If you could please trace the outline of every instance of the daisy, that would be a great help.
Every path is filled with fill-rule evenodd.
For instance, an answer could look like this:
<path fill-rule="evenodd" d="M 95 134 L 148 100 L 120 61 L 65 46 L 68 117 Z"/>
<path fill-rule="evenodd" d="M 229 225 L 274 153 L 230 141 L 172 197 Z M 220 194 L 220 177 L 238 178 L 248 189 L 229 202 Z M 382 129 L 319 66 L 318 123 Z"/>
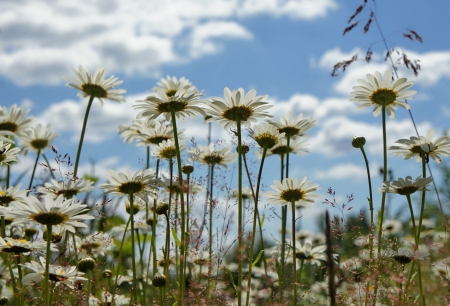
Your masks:
<path fill-rule="evenodd" d="M 0 237 L 0 248 L 1 252 L 9 253 L 17 255 L 29 255 L 33 251 L 46 251 L 47 246 L 47 242 L 33 241 L 28 241 L 25 239 L 15 239 L 8 237 L 4 238 Z M 53 244 L 50 250 L 55 251 L 59 251 Z"/>
<path fill-rule="evenodd" d="M 66 86 L 79 90 L 77 95 L 82 98 L 89 97 L 99 98 L 101 105 L 103 105 L 104 99 L 114 100 L 120 102 L 125 102 L 123 95 L 127 91 L 122 89 L 112 90 L 117 86 L 123 83 L 123 81 L 119 81 L 114 75 L 105 80 L 106 69 L 97 67 L 93 77 L 86 66 L 79 65 L 78 70 L 72 69 L 77 78 L 77 79 L 66 77 L 69 82 Z"/>
<path fill-rule="evenodd" d="M 147 210 L 146 209 L 146 202 L 140 198 L 138 197 L 134 197 L 133 204 L 133 213 L 136 214 L 139 212 Z M 131 208 L 130 202 L 129 198 L 126 198 L 125 201 L 125 208 L 127 213 L 130 214 Z"/>
<path fill-rule="evenodd" d="M 172 189 L 172 193 L 176 195 L 177 194 L 179 193 L 181 189 L 179 183 L 178 178 L 174 178 L 171 185 L 170 178 L 168 177 L 162 176 L 162 184 L 169 193 Z M 198 194 L 202 192 L 204 188 L 193 181 L 191 181 L 183 180 L 183 193 L 187 193 L 189 189 L 189 194 L 193 195 L 194 194 Z"/>
<path fill-rule="evenodd" d="M 20 152 L 20 148 L 15 147 L 11 149 L 12 143 L 5 142 L 1 140 L 0 141 L 0 164 L 3 165 L 7 165 L 11 162 L 16 162 L 18 158 Z"/>
<path fill-rule="evenodd" d="M 174 140 L 174 134 L 172 126 L 169 122 L 164 123 L 157 121 L 152 125 L 148 124 L 142 125 L 139 131 L 140 133 L 136 140 L 137 140 L 137 146 L 144 146 L 157 145 L 166 140 Z M 177 132 L 179 141 L 183 141 L 183 133 L 186 129 L 178 129 Z"/>
<path fill-rule="evenodd" d="M 182 120 L 185 120 L 186 116 L 193 117 L 197 114 L 205 115 L 203 107 L 204 102 L 199 99 L 202 95 L 203 92 L 197 91 L 194 86 L 187 88 L 181 88 L 170 96 L 168 96 L 165 90 L 161 88 L 156 88 L 154 95 L 148 97 L 144 100 L 138 100 L 134 108 L 141 111 L 137 116 L 138 119 L 144 118 L 149 119 L 155 119 L 160 115 L 164 115 L 166 120 L 168 121 L 172 119 L 172 112 L 174 112 L 176 117 Z"/>
<path fill-rule="evenodd" d="M 307 146 L 310 145 L 305 142 L 307 141 L 300 138 L 290 140 L 289 147 L 288 149 L 287 144 L 287 139 L 283 138 L 279 143 L 267 151 L 267 156 L 276 155 L 280 156 L 281 157 L 287 154 L 287 152 L 294 154 L 301 155 L 305 155 L 308 151 L 309 153 Z M 256 156 L 261 157 L 262 156 L 261 151 L 256 151 Z"/>
<path fill-rule="evenodd" d="M 63 195 L 65 198 L 70 199 L 74 196 L 81 193 L 88 192 L 94 190 L 93 181 L 78 179 L 79 180 L 58 181 L 54 179 L 51 179 L 51 183 L 47 182 L 44 185 L 44 187 L 38 187 L 38 192 L 43 193 L 41 194 L 47 195 L 47 194 L 51 195 L 55 198 L 59 196 L 59 195 Z"/>
<path fill-rule="evenodd" d="M 400 233 L 400 232 L 402 229 L 402 222 L 398 221 L 400 220 L 393 219 L 389 219 L 391 220 L 385 220 L 383 223 L 383 232 L 388 235 L 394 235 Z"/>
<path fill-rule="evenodd" d="M 256 141 L 261 148 L 266 149 L 271 149 L 276 145 L 281 142 L 281 141 L 285 135 L 284 131 L 280 133 L 278 129 L 267 122 L 261 124 L 253 126 L 255 127 L 249 131 L 249 136 Z"/>
<path fill-rule="evenodd" d="M 275 204 L 288 205 L 292 203 L 292 200 L 297 205 L 301 207 L 306 207 L 308 203 L 313 203 L 315 198 L 320 197 L 318 195 L 310 193 L 321 189 L 318 184 L 311 184 L 312 181 L 306 181 L 306 177 L 303 177 L 299 182 L 297 178 L 291 179 L 289 178 L 285 178 L 282 183 L 278 180 L 274 180 L 274 185 L 270 186 L 274 191 L 268 191 L 263 195 L 268 198 L 268 204 Z"/>
<path fill-rule="evenodd" d="M 406 264 L 412 261 L 413 260 L 417 261 L 420 260 L 425 260 L 430 255 L 426 252 L 417 250 L 415 251 L 411 251 L 410 249 L 406 248 L 400 247 L 397 252 L 393 251 L 392 249 L 388 249 L 384 252 L 384 256 L 390 257 L 397 261 L 397 262 L 402 264 Z"/>
<path fill-rule="evenodd" d="M 206 122 L 219 121 L 219 124 L 227 130 L 232 127 L 238 118 L 243 126 L 249 126 L 257 121 L 258 118 L 269 117 L 273 117 L 264 111 L 273 106 L 265 102 L 268 96 L 256 96 L 256 90 L 251 90 L 245 95 L 244 89 L 240 88 L 231 92 L 229 88 L 224 88 L 224 99 L 217 97 L 211 97 L 211 101 L 207 113 L 212 118 L 207 119 Z"/>
<path fill-rule="evenodd" d="M 113 227 L 110 231 L 110 235 L 116 238 L 121 239 L 122 239 L 123 236 L 125 232 L 126 237 L 127 236 L 131 234 L 131 229 L 130 225 L 126 230 L 126 233 L 125 230 L 126 226 L 127 225 L 123 224 L 118 226 Z M 151 225 L 148 224 L 144 221 L 135 221 L 134 224 L 134 229 L 139 231 L 143 233 L 147 233 L 151 231 L 152 229 Z"/>
<path fill-rule="evenodd" d="M 432 182 L 432 177 L 425 178 L 417 177 L 413 183 L 411 176 L 408 176 L 404 179 L 400 178 L 396 181 L 384 181 L 383 186 L 377 191 L 384 193 L 396 193 L 402 195 L 410 195 L 418 191 L 427 191 L 426 186 Z"/>
<path fill-rule="evenodd" d="M 124 173 L 118 173 L 110 169 L 106 176 L 110 183 L 102 184 L 98 187 L 105 190 L 105 193 L 109 193 L 115 196 L 128 196 L 131 194 L 142 199 L 142 200 L 146 201 L 147 197 L 154 198 L 157 194 L 157 188 L 155 187 L 156 181 L 155 175 L 151 169 L 139 170 L 133 174 L 129 169 Z"/>
<path fill-rule="evenodd" d="M 15 104 L 11 106 L 9 112 L 6 106 L 2 106 L 0 109 L 0 132 L 1 140 L 9 141 L 15 143 L 10 139 L 3 136 L 17 136 L 18 134 L 23 132 L 34 119 L 34 117 L 27 117 L 29 110 L 25 110 L 23 107 L 19 107 Z"/>
<path fill-rule="evenodd" d="M 373 114 L 376 118 L 381 113 L 383 104 L 390 119 L 394 119 L 395 115 L 394 111 L 400 106 L 406 109 L 411 109 L 408 103 L 400 101 L 401 100 L 413 98 L 416 91 L 411 90 L 407 91 L 408 88 L 412 86 L 414 82 L 410 81 L 408 83 L 406 78 L 401 78 L 392 83 L 392 71 L 387 70 L 382 77 L 380 72 L 375 72 L 375 75 L 367 74 L 367 81 L 362 79 L 358 79 L 358 83 L 362 85 L 353 87 L 354 90 L 351 94 L 351 101 L 354 101 L 359 104 L 359 108 L 374 107 Z"/>
<path fill-rule="evenodd" d="M 327 260 L 326 249 L 326 245 L 317 246 L 317 247 L 312 248 L 312 243 L 310 239 L 306 239 L 303 245 L 301 243 L 299 247 L 297 247 L 295 253 L 295 257 L 300 260 L 303 260 L 312 264 L 320 266 L 322 262 L 326 262 Z M 337 258 L 337 254 L 332 254 L 335 259 Z"/>
<path fill-rule="evenodd" d="M 214 166 L 215 165 L 221 166 L 227 168 L 227 164 L 234 163 L 235 155 L 231 151 L 231 149 L 227 147 L 223 147 L 217 150 L 214 147 L 214 143 L 210 143 L 210 145 L 208 146 L 199 145 L 197 148 L 193 148 L 189 149 L 188 153 L 190 157 L 190 161 L 199 161 L 205 164 Z"/>
<path fill-rule="evenodd" d="M 189 80 L 184 77 L 181 77 L 178 81 L 177 77 L 172 77 L 168 76 L 165 78 L 163 78 L 157 83 L 158 87 L 154 87 L 152 91 L 157 91 L 158 89 L 162 89 L 166 94 L 169 97 L 174 96 L 180 89 L 189 90 L 195 90 L 195 88 Z"/>
<path fill-rule="evenodd" d="M 440 155 L 446 156 L 450 156 L 450 138 L 444 135 L 439 137 L 433 141 L 435 131 L 431 128 L 427 133 L 425 137 L 423 136 L 417 137 L 413 136 L 408 139 L 401 139 L 395 142 L 401 144 L 400 146 L 393 146 L 389 147 L 389 150 L 393 150 L 392 154 L 396 156 L 402 156 L 406 160 L 415 157 L 415 160 L 418 162 L 422 160 L 422 155 L 426 154 L 432 158 L 437 164 L 441 163 Z"/>
<path fill-rule="evenodd" d="M 267 119 L 268 123 L 277 128 L 280 133 L 285 133 L 286 138 L 288 136 L 293 139 L 297 138 L 298 136 L 302 137 L 303 136 L 310 136 L 305 134 L 305 132 L 312 128 L 312 127 L 316 125 L 316 121 L 311 118 L 307 118 L 303 119 L 303 115 L 301 112 L 293 121 L 292 116 L 292 112 L 288 111 L 285 117 L 280 117 L 280 122 L 271 119 Z"/>
<path fill-rule="evenodd" d="M 18 138 L 19 138 L 21 144 L 24 148 L 24 152 L 31 151 L 42 151 L 46 148 L 51 146 L 54 140 L 58 135 L 48 126 L 44 128 L 40 123 L 34 128 L 30 128 L 26 129 L 23 133 L 19 134 Z"/>
<path fill-rule="evenodd" d="M 100 299 L 98 299 L 92 296 L 89 297 L 89 306 L 98 306 L 109 305 L 122 306 L 129 305 L 130 303 L 130 298 L 126 297 L 123 295 L 112 294 L 106 291 L 102 293 L 101 292 Z"/>
<path fill-rule="evenodd" d="M 100 255 L 104 256 L 111 251 L 114 247 L 113 240 L 111 236 L 106 233 L 98 232 L 93 234 L 82 237 L 75 236 L 78 255 L 79 258 L 83 258 L 92 257 L 96 258 Z M 69 245 L 71 246 L 66 250 L 68 256 L 72 256 L 73 252 L 73 245 Z"/>
<path fill-rule="evenodd" d="M 87 279 L 81 276 L 85 274 L 76 270 L 78 269 L 74 266 L 68 266 L 64 267 L 50 264 L 49 267 L 49 280 L 55 282 L 55 286 L 58 286 L 60 284 L 64 284 L 73 290 L 75 282 L 80 281 L 87 281 Z M 33 272 L 28 274 L 24 276 L 22 280 L 22 284 L 27 285 L 33 285 L 45 279 L 45 270 L 46 262 L 44 258 L 40 257 L 40 262 L 32 261 L 29 263 L 27 263 L 20 265 L 33 271 Z"/>
<path fill-rule="evenodd" d="M 154 148 L 152 151 L 152 156 L 154 156 L 160 159 L 163 159 L 170 160 L 177 157 L 177 152 L 176 148 L 175 141 L 171 139 L 167 140 L 165 140 L 160 143 L 156 146 Z M 186 144 L 185 146 L 184 142 L 179 142 L 179 145 L 180 153 L 184 150 L 186 149 Z"/>
<path fill-rule="evenodd" d="M 41 203 L 36 197 L 30 196 L 24 199 L 24 203 L 16 201 L 12 202 L 9 207 L 2 210 L 1 214 L 6 217 L 11 217 L 16 220 L 12 224 L 20 224 L 31 220 L 32 221 L 45 225 L 58 225 L 73 233 L 75 232 L 75 227 L 87 227 L 87 225 L 79 221 L 81 221 L 93 219 L 95 217 L 84 214 L 87 210 L 87 205 L 75 203 L 71 200 L 64 200 L 62 194 L 55 199 L 50 195 L 44 197 L 44 203 Z"/>

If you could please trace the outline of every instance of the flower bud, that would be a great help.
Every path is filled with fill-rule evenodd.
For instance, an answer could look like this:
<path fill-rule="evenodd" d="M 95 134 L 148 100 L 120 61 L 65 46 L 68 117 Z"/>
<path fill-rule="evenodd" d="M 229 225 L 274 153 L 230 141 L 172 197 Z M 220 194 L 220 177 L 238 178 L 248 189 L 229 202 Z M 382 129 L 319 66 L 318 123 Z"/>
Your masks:
<path fill-rule="evenodd" d="M 80 260 L 77 265 L 77 269 L 81 272 L 87 273 L 85 272 L 91 271 L 95 268 L 96 264 L 94 259 L 90 258 L 84 258 Z"/>
<path fill-rule="evenodd" d="M 182 172 L 185 174 L 189 174 L 193 172 L 194 171 L 194 167 L 193 166 L 189 164 L 185 164 L 182 168 Z"/>
<path fill-rule="evenodd" d="M 352 142 L 352 146 L 355 148 L 361 148 L 365 145 L 366 141 L 366 139 L 362 136 L 354 136 Z"/>
<path fill-rule="evenodd" d="M 156 210 L 155 210 L 158 215 L 164 215 L 168 212 L 169 208 L 169 204 L 165 202 L 162 202 L 157 205 Z"/>
<path fill-rule="evenodd" d="M 161 287 L 165 286 L 166 282 L 166 276 L 158 272 L 154 277 L 152 281 L 153 285 L 156 287 Z"/>

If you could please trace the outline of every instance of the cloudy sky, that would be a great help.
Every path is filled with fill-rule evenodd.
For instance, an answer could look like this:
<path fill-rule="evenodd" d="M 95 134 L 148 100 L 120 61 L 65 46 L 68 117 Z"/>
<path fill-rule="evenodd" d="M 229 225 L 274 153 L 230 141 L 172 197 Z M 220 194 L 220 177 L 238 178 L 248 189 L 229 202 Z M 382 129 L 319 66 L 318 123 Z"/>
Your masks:
<path fill-rule="evenodd" d="M 72 76 L 71 69 L 81 64 L 89 66 L 92 71 L 97 67 L 104 67 L 125 82 L 119 87 L 127 90 L 126 103 L 108 101 L 102 106 L 96 101 L 92 107 L 81 162 L 81 172 L 93 171 L 88 162 L 94 162 L 96 174 L 102 176 L 109 167 L 118 171 L 141 169 L 145 151 L 122 142 L 117 132 L 118 124 L 129 124 L 138 113 L 132 108 L 135 101 L 147 97 L 159 79 L 167 75 L 187 78 L 208 96 L 222 96 L 224 87 L 254 89 L 261 95 L 267 94 L 274 106 L 270 112 L 277 120 L 288 111 L 317 119 L 317 126 L 310 131 L 309 153 L 304 156 L 292 157 L 291 175 L 300 178 L 306 176 L 321 185 L 321 198 L 309 209 L 304 211 L 304 226 L 314 226 L 315 218 L 325 207 L 322 202 L 329 187 L 334 188 L 340 202 L 350 194 L 354 194 L 354 211 L 367 209 L 367 189 L 365 167 L 360 152 L 350 145 L 353 135 L 365 135 L 375 189 L 382 185 L 378 170 L 382 163 L 382 144 L 381 117 L 374 118 L 370 109 L 358 109 L 356 103 L 349 102 L 350 93 L 358 78 L 364 78 L 366 74 L 393 68 L 384 61 L 386 50 L 374 19 L 367 34 L 363 30 L 373 10 L 389 48 L 395 48 L 393 59 L 398 66 L 400 76 L 413 80 L 418 94 L 410 101 L 412 113 L 421 134 L 433 127 L 440 135 L 446 127 L 450 116 L 450 107 L 447 102 L 450 92 L 450 41 L 444 34 L 450 26 L 447 0 L 435 0 L 432 5 L 422 1 L 369 1 L 361 13 L 352 20 L 358 25 L 343 36 L 349 18 L 364 1 L 312 0 L 156 0 L 150 1 L 128 0 L 18 0 L 0 2 L 0 88 L 3 105 L 9 107 L 14 104 L 26 106 L 38 122 L 51 125 L 61 135 L 54 142 L 60 153 L 69 153 L 74 160 L 87 100 L 78 98 L 75 90 L 65 86 L 64 76 Z M 395 120 L 388 121 L 388 143 L 415 135 L 408 111 L 399 108 Z M 395 177 L 420 176 L 420 164 L 389 156 L 389 165 Z M 187 139 L 194 138 L 197 143 L 205 143 L 207 130 L 201 117 L 185 122 Z M 264 175 L 264 185 L 271 185 L 274 179 L 279 179 L 279 159 L 272 156 Z M 417 77 L 399 60 L 404 52 L 412 60 L 420 60 L 421 69 Z M 358 59 L 336 77 L 331 76 L 333 66 L 338 62 L 349 59 L 357 53 Z M 231 145 L 227 131 L 213 125 L 213 141 L 224 140 Z M 15 174 L 30 167 L 34 158 L 30 153 L 15 170 Z M 415 30 L 423 39 L 423 43 L 403 36 Z M 369 48 L 373 52 L 371 63 L 363 60 Z M 392 205 L 404 205 L 403 199 L 393 199 Z M 230 186 L 236 186 L 235 177 L 228 175 Z M 206 170 L 199 168 L 195 175 L 204 176 Z M 381 196 L 375 192 L 375 203 L 379 203 Z M 431 162 L 432 169 L 438 175 L 438 167 Z M 51 159 L 53 153 L 48 149 L 47 154 Z"/>

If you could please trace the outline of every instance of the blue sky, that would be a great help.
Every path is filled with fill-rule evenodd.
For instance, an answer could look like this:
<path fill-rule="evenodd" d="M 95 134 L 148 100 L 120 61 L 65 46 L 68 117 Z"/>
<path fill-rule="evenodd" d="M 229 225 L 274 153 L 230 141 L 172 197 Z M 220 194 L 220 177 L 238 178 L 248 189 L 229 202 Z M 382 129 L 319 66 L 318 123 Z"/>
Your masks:
<path fill-rule="evenodd" d="M 355 194 L 354 210 L 366 209 L 367 186 L 365 168 L 361 154 L 351 146 L 352 135 L 365 135 L 375 189 L 382 185 L 377 169 L 382 165 L 381 117 L 374 118 L 370 109 L 357 109 L 357 104 L 349 102 L 351 89 L 364 74 L 391 69 L 383 60 L 386 51 L 374 22 L 366 35 L 362 32 L 372 8 L 391 47 L 406 52 L 411 59 L 419 59 L 422 69 L 417 77 L 400 65 L 399 74 L 416 82 L 413 88 L 419 92 L 409 104 L 421 134 L 433 127 L 439 136 L 447 126 L 450 110 L 447 100 L 450 95 L 450 42 L 445 35 L 450 23 L 446 15 L 450 6 L 447 1 L 397 1 L 367 1 L 367 8 L 353 20 L 360 23 L 352 31 L 342 36 L 349 17 L 363 1 L 309 0 L 288 1 L 274 0 L 223 0 L 117 1 L 109 0 L 91 1 L 23 0 L 0 3 L 0 89 L 3 105 L 19 104 L 28 107 L 39 123 L 50 124 L 61 135 L 53 143 L 61 153 L 69 153 L 74 160 L 82 121 L 87 101 L 78 99 L 76 91 L 65 86 L 64 76 L 72 76 L 71 68 L 87 64 L 92 71 L 99 65 L 125 81 L 120 87 L 128 91 L 125 104 L 107 101 L 102 108 L 97 101 L 92 107 L 81 162 L 81 172 L 90 172 L 89 160 L 95 160 L 97 174 L 101 176 L 110 168 L 120 171 L 140 168 L 145 150 L 123 143 L 117 132 L 117 125 L 130 123 L 137 113 L 132 106 L 136 100 L 145 98 L 159 79 L 167 75 L 189 78 L 206 96 L 223 96 L 223 87 L 253 89 L 262 95 L 267 94 L 274 106 L 271 112 L 277 120 L 289 110 L 317 119 L 317 126 L 310 131 L 310 153 L 305 156 L 293 157 L 291 175 L 299 178 L 305 176 L 320 184 L 322 198 L 306 211 L 303 226 L 314 227 L 315 218 L 325 207 L 321 204 L 329 187 L 335 189 L 340 201 L 348 194 Z M 388 122 L 388 143 L 415 135 L 407 110 L 398 109 L 395 119 Z M 396 177 L 419 176 L 421 165 L 390 156 L 388 162 Z M 203 119 L 199 117 L 185 123 L 187 138 L 195 137 L 196 141 L 203 144 L 206 134 Z M 278 176 L 278 159 L 273 156 L 265 168 L 264 185 L 270 185 Z M 360 58 L 336 78 L 330 76 L 334 63 L 349 59 L 357 52 Z M 16 174 L 32 165 L 35 156 L 29 155 L 15 168 Z M 229 135 L 216 125 L 213 129 L 213 140 L 229 140 Z M 411 29 L 423 36 L 423 44 L 403 37 Z M 373 52 L 373 61 L 368 65 L 363 59 L 369 46 Z M 392 205 L 404 205 L 403 199 L 393 199 Z M 438 174 L 437 165 L 431 163 L 434 173 Z M 382 197 L 375 192 L 375 204 Z M 198 176 L 207 174 L 204 169 L 197 172 Z"/>

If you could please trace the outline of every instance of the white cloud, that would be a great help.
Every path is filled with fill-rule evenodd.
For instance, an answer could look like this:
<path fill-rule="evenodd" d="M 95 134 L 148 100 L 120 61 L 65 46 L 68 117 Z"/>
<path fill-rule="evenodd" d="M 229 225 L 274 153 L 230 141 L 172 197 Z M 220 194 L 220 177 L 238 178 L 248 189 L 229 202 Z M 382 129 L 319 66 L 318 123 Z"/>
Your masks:
<path fill-rule="evenodd" d="M 358 54 L 360 58 L 348 67 L 345 72 L 339 71 L 340 75 L 336 78 L 337 82 L 335 83 L 334 88 L 340 94 L 348 95 L 352 91 L 352 87 L 358 85 L 357 79 L 364 79 L 367 73 L 373 74 L 376 71 L 384 72 L 385 70 L 390 69 L 389 63 L 381 62 L 384 55 L 373 53 L 371 63 L 366 63 L 364 59 L 364 55 L 360 49 L 355 49 L 347 53 L 342 52 L 340 48 L 335 48 L 325 52 L 319 60 L 319 65 L 322 69 L 326 69 L 331 72 L 332 68 L 335 64 L 344 60 L 349 60 L 353 55 Z M 403 64 L 398 66 L 399 68 L 398 72 L 400 77 L 405 77 L 424 87 L 433 85 L 443 78 L 450 78 L 450 51 L 433 51 L 422 53 L 418 53 L 408 50 L 404 50 L 410 60 L 419 59 L 421 68 L 418 77 L 414 76 L 413 71 L 405 68 Z M 396 61 L 401 55 L 394 53 L 393 57 Z"/>
<path fill-rule="evenodd" d="M 359 181 L 367 177 L 366 170 L 364 166 L 357 165 L 352 163 L 345 163 L 343 164 L 339 164 L 330 168 L 325 170 L 321 169 L 314 171 L 313 177 L 316 179 L 339 180 L 348 179 L 346 180 Z"/>
<path fill-rule="evenodd" d="M 138 73 L 156 75 L 160 66 L 169 63 L 180 63 L 207 54 L 211 54 L 221 51 L 219 39 L 249 39 L 253 35 L 239 23 L 246 17 L 266 14 L 279 17 L 286 16 L 295 19 L 313 19 L 325 16 L 329 10 L 336 8 L 336 0 L 302 0 L 298 1 L 254 0 L 185 0 L 149 1 L 132 0 L 128 1 L 106 0 L 97 1 L 83 0 L 23 0 L 0 3 L 0 20 L 2 20 L 2 39 L 0 43 L 0 74 L 18 84 L 25 85 L 36 83 L 47 84 L 56 84 L 62 82 L 62 76 L 70 74 L 70 67 L 83 65 L 108 67 L 112 72 Z"/>

